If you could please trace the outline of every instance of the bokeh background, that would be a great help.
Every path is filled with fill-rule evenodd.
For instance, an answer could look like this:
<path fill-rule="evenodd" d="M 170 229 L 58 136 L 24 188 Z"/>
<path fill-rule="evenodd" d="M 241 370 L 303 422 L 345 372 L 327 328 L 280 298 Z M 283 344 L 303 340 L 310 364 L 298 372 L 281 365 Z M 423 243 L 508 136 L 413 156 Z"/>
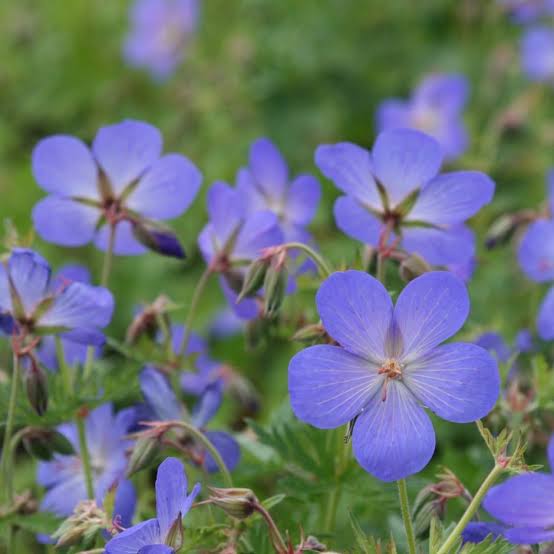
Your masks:
<path fill-rule="evenodd" d="M 491 222 L 502 213 L 539 205 L 545 198 L 545 174 L 554 161 L 554 98 L 551 87 L 529 83 L 520 70 L 519 41 L 522 32 L 492 0 L 206 0 L 202 2 L 199 26 L 176 73 L 165 82 L 154 82 L 147 73 L 126 66 L 121 53 L 128 22 L 129 1 L 6 0 L 0 3 L 0 213 L 7 242 L 16 230 L 22 240 L 32 233 L 31 208 L 44 194 L 33 181 L 30 164 L 31 152 L 38 139 L 55 133 L 73 134 L 89 143 L 100 126 L 133 117 L 159 126 L 165 140 L 165 150 L 185 153 L 205 175 L 202 190 L 190 210 L 173 224 L 189 255 L 184 263 L 153 254 L 116 258 L 111 283 L 118 307 L 108 335 L 122 339 L 136 304 L 151 301 L 162 291 L 184 307 L 173 316 L 183 321 L 194 285 L 204 267 L 195 240 L 206 219 L 204 197 L 209 184 L 218 179 L 233 183 L 237 169 L 246 163 L 250 142 L 263 135 L 271 138 L 285 154 L 293 173 L 317 173 L 312 156 L 318 144 L 348 140 L 370 148 L 375 136 L 374 113 L 378 103 L 390 96 L 406 97 L 423 76 L 434 71 L 463 73 L 470 80 L 471 92 L 465 116 L 471 147 L 451 168 L 479 169 L 491 174 L 497 185 L 495 199 L 471 222 L 479 241 L 478 267 L 469 285 L 473 310 L 462 335 L 471 339 L 486 330 L 499 331 L 510 341 L 520 327 L 531 327 L 544 289 L 525 279 L 517 265 L 512 244 L 489 252 L 483 248 L 484 235 Z M 300 526 L 336 549 L 355 549 L 349 511 L 354 512 L 364 532 L 386 538 L 389 526 L 402 543 L 394 484 L 381 484 L 355 467 L 346 475 L 335 533 L 325 534 L 319 514 L 328 501 L 329 489 L 296 477 L 268 450 L 265 462 L 246 448 L 235 479 L 239 485 L 254 488 L 260 497 L 283 493 L 288 496 L 273 509 L 277 523 L 297 538 Z M 301 428 L 290 413 L 287 396 L 287 364 L 298 347 L 288 339 L 286 325 L 270 341 L 253 350 L 246 347 L 243 336 L 212 342 L 213 355 L 244 373 L 259 390 L 260 411 L 252 415 L 263 425 L 289 424 Z M 425 473 L 408 481 L 413 494 L 444 464 L 452 468 L 472 491 L 480 482 L 491 464 L 474 426 L 436 423 L 438 438 L 437 454 Z M 357 264 L 361 246 L 336 230 L 331 210 L 338 191 L 320 175 L 324 193 L 312 230 L 321 251 L 337 266 Z M 37 239 L 32 244 L 56 266 L 69 262 L 86 263 L 98 280 L 103 254 L 93 248 L 63 249 Z M 214 279 L 197 318 L 197 329 L 205 330 L 225 303 Z M 284 307 L 315 321 L 313 297 L 317 284 L 306 278 L 298 295 Z M 19 488 L 33 487 L 34 464 L 23 455 L 17 474 Z M 270 551 L 259 525 L 247 534 L 253 552 Z M 113 398 L 121 406 L 139 398 L 138 385 L 130 383 Z M 23 552 L 45 552 L 30 536 L 22 534 L 18 548 Z M 127 363 L 108 350 L 108 367 L 114 373 Z M 145 484 L 139 513 L 148 513 L 152 497 Z M 541 436 L 529 459 L 543 462 Z M 227 426 L 237 407 L 224 408 L 219 418 Z M 200 515 L 192 514 L 187 525 L 204 524 Z M 313 465 L 324 464 L 319 452 L 311 452 Z M 9 369 L 7 349 L 0 362 Z M 293 463 L 299 450 L 294 446 L 290 454 Z"/>

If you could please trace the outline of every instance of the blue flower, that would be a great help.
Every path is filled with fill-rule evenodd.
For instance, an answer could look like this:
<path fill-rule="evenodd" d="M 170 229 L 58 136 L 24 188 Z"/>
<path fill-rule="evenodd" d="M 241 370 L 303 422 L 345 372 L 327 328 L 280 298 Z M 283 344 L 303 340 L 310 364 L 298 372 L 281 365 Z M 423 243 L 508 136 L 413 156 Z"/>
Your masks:
<path fill-rule="evenodd" d="M 90 412 L 85 422 L 85 430 L 93 474 L 93 483 L 96 502 L 101 504 L 107 492 L 115 485 L 119 484 L 116 500 L 116 510 L 114 514 L 124 525 L 130 524 L 134 503 L 134 492 L 128 488 L 133 486 L 124 480 L 127 463 L 126 451 L 132 443 L 124 438 L 135 421 L 135 411 L 127 408 L 114 415 L 112 404 L 104 404 Z M 80 501 L 87 499 L 85 477 L 80 453 L 77 426 L 71 422 L 59 426 L 58 431 L 64 435 L 73 445 L 76 454 L 68 456 L 56 454 L 52 461 L 38 463 L 37 482 L 48 489 L 40 505 L 41 510 L 52 512 L 60 516 L 69 516 Z"/>
<path fill-rule="evenodd" d="M 554 79 L 554 28 L 543 26 L 537 26 L 526 30 L 521 42 L 521 61 L 524 72 L 529 79 L 533 81 L 552 83 Z"/>
<path fill-rule="evenodd" d="M 467 80 L 464 76 L 455 74 L 432 74 L 422 80 L 409 100 L 391 99 L 384 101 L 377 110 L 377 128 L 378 132 L 394 129 L 407 128 L 415 129 L 426 133 L 436 139 L 442 147 L 445 159 L 452 160 L 462 155 L 468 146 L 468 136 L 463 121 L 463 110 L 467 100 L 469 85 Z"/>
<path fill-rule="evenodd" d="M 484 541 L 489 536 L 494 540 L 503 536 L 505 531 L 505 527 L 493 522 L 488 522 L 481 521 L 477 522 L 470 522 L 465 528 L 462 533 L 462 543 L 479 543 Z"/>
<path fill-rule="evenodd" d="M 199 7 L 199 0 L 136 0 L 131 10 L 130 17 L 131 28 L 125 42 L 123 52 L 126 61 L 133 66 L 147 69 L 156 80 L 162 80 L 168 78 L 174 71 L 185 55 L 187 47 L 198 25 Z"/>
<path fill-rule="evenodd" d="M 535 544 L 554 541 L 554 475 L 543 473 L 525 473 L 511 477 L 503 483 L 492 488 L 487 494 L 482 505 L 489 513 L 503 524 L 509 528 L 503 534 L 509 542 L 516 544 Z M 554 469 L 554 437 L 552 437 L 548 446 L 548 458 L 551 469 Z"/>
<path fill-rule="evenodd" d="M 326 331 L 339 346 L 319 345 L 308 348 L 295 355 L 289 364 L 289 389 L 292 408 L 298 418 L 319 428 L 328 429 L 354 422 L 352 439 L 354 455 L 363 468 L 383 481 L 393 481 L 420 471 L 431 459 L 435 446 L 433 426 L 423 407 L 427 407 L 445 420 L 464 423 L 484 417 L 493 407 L 499 395 L 500 380 L 496 363 L 487 351 L 473 344 L 459 343 L 440 344 L 461 329 L 469 313 L 469 298 L 463 282 L 448 272 L 429 272 L 411 281 L 400 294 L 395 307 L 384 285 L 366 273 L 351 270 L 333 274 L 321 285 L 316 298 L 319 314 Z"/>
<path fill-rule="evenodd" d="M 179 525 L 182 518 L 187 514 L 200 490 L 200 484 L 196 484 L 189 495 L 187 495 L 188 484 L 184 468 L 179 460 L 170 457 L 165 459 L 158 469 L 156 483 L 156 503 L 157 517 L 138 524 L 124 531 L 109 541 L 106 546 L 106 554 L 171 554 L 175 552 L 173 548 L 167 544 L 169 532 L 174 525 Z"/>
<path fill-rule="evenodd" d="M 527 24 L 534 21 L 543 16 L 550 16 L 554 15 L 554 0 L 498 0 L 499 4 L 507 11 L 514 22 L 520 24 Z"/>
<path fill-rule="evenodd" d="M 76 343 L 98 345 L 104 343 L 104 336 L 100 329 L 108 325 L 112 316 L 114 305 L 112 294 L 105 288 L 92 286 L 76 281 L 61 283 L 57 280 L 52 280 L 50 265 L 38 254 L 28 249 L 14 249 L 5 266 L 0 266 L 0 311 L 2 315 L 3 329 L 20 337 L 37 334 L 44 335 L 59 335 L 63 338 Z"/>
<path fill-rule="evenodd" d="M 319 146 L 314 158 L 320 170 L 346 195 L 337 199 L 334 208 L 336 224 L 344 233 L 362 242 L 383 249 L 398 246 L 409 253 L 419 253 L 430 265 L 447 266 L 467 263 L 475 254 L 475 239 L 465 222 L 491 200 L 494 192 L 494 182 L 482 172 L 462 171 L 438 174 L 442 160 L 441 146 L 434 139 L 420 132 L 406 129 L 384 131 L 378 136 L 371 153 L 361 147 L 351 143 Z"/>
<path fill-rule="evenodd" d="M 177 248 L 170 232 L 158 226 L 157 220 L 168 220 L 181 215 L 190 205 L 198 192 L 202 178 L 197 168 L 181 154 L 162 154 L 162 136 L 155 127 L 139 121 L 127 120 L 120 123 L 104 127 L 99 130 L 90 149 L 80 140 L 72 136 L 58 135 L 41 140 L 33 151 L 32 164 L 35 180 L 49 195 L 38 203 L 33 210 L 33 219 L 36 230 L 44 240 L 65 246 L 76 247 L 92 242 L 103 251 L 108 247 L 111 228 L 115 228 L 114 254 L 133 255 L 144 253 L 146 246 L 164 254 L 183 257 L 183 251 Z"/>

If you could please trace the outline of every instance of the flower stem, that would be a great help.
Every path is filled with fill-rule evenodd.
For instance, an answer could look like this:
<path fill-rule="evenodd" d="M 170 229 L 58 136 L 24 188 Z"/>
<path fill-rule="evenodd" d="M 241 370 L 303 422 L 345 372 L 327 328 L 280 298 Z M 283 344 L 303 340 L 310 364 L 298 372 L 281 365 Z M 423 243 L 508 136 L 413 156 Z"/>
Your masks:
<path fill-rule="evenodd" d="M 204 433 L 192 425 L 183 421 L 174 420 L 167 422 L 168 425 L 183 428 L 188 432 L 205 447 L 213 458 L 221 473 L 227 487 L 232 488 L 233 486 L 232 478 L 225 464 L 218 451 Z"/>
<path fill-rule="evenodd" d="M 78 413 L 76 420 L 79 442 L 79 447 L 85 479 L 87 498 L 94 499 L 94 489 L 92 471 L 89 452 L 86 439 L 85 420 L 83 416 Z"/>
<path fill-rule="evenodd" d="M 72 384 L 73 378 L 71 369 L 67 363 L 64 352 L 63 345 L 59 336 L 55 336 L 55 342 L 56 356 L 64 389 L 66 395 L 70 396 L 72 391 Z"/>
<path fill-rule="evenodd" d="M 377 280 L 384 284 L 384 279 L 385 273 L 384 275 L 385 263 L 385 259 L 380 252 L 377 256 L 377 261 L 376 276 Z"/>
<path fill-rule="evenodd" d="M 290 242 L 282 245 L 288 249 L 297 249 L 302 251 L 315 262 L 322 277 L 326 278 L 331 275 L 333 271 L 327 262 L 322 256 L 309 246 L 307 244 L 299 242 Z"/>
<path fill-rule="evenodd" d="M 94 361 L 95 350 L 95 346 L 89 346 L 87 347 L 85 363 L 83 369 L 83 378 L 86 382 L 89 379 Z"/>
<path fill-rule="evenodd" d="M 107 287 L 112 268 L 113 254 L 115 243 L 116 229 L 115 225 L 110 225 L 108 244 L 104 257 L 101 279 L 100 283 L 102 287 Z"/>
<path fill-rule="evenodd" d="M 10 504 L 13 502 L 14 493 L 13 486 L 13 481 L 11 473 L 13 466 L 10 462 L 11 458 L 10 453 L 10 444 L 13 427 L 17 396 L 19 377 L 19 357 L 14 352 L 13 357 L 13 367 L 11 387 L 6 423 L 5 427 L 1 460 L 0 467 L 5 488 L 7 499 Z"/>
<path fill-rule="evenodd" d="M 197 309 L 199 301 L 205 289 L 209 279 L 213 272 L 212 267 L 207 266 L 200 278 L 194 290 L 188 315 L 185 324 L 184 334 L 176 355 L 181 356 L 186 353 L 192 330 L 192 326 Z"/>
<path fill-rule="evenodd" d="M 416 546 L 416 541 L 412 522 L 410 512 L 406 481 L 404 478 L 397 481 L 402 516 L 406 532 L 409 554 L 416 554 L 417 551 Z"/>
<path fill-rule="evenodd" d="M 477 511 L 485 495 L 491 487 L 505 470 L 505 467 L 496 463 L 494 467 L 483 482 L 464 513 L 450 534 L 437 552 L 436 554 L 447 554 L 456 542 L 467 525 L 471 520 Z"/>

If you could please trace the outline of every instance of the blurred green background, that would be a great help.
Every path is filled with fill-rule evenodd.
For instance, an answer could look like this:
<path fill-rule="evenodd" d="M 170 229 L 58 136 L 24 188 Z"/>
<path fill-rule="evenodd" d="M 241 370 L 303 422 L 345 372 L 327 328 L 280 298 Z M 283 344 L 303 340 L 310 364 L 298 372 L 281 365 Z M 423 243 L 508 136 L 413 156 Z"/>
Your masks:
<path fill-rule="evenodd" d="M 120 52 L 128 26 L 128 1 L 6 0 L 0 3 L 0 215 L 23 235 L 31 230 L 30 209 L 44 194 L 34 183 L 30 168 L 31 152 L 38 139 L 55 133 L 73 134 L 90 143 L 99 126 L 128 118 L 142 119 L 162 129 L 166 151 L 184 152 L 204 173 L 202 192 L 188 212 L 172 224 L 189 252 L 185 264 L 153 254 L 116 259 L 110 285 L 117 299 L 117 311 L 109 335 L 122 338 L 136 304 L 152 300 L 162 291 L 186 307 L 175 317 L 182 320 L 203 264 L 196 248 L 196 237 L 205 221 L 204 194 L 214 179 L 233 183 L 236 170 L 246 163 L 250 143 L 259 136 L 268 136 L 281 148 L 294 173 L 317 172 L 312 157 L 319 143 L 349 140 L 370 148 L 374 138 L 374 111 L 379 102 L 390 96 L 407 97 L 422 76 L 433 71 L 464 73 L 472 83 L 466 118 L 471 138 L 469 151 L 451 167 L 485 170 L 497 181 L 496 199 L 472 221 L 479 238 L 478 266 L 470 285 L 473 311 L 462 335 L 472 338 L 485 329 L 499 330 L 510 340 L 520 327 L 533 327 L 537 307 L 545 289 L 526 280 L 518 269 L 512 245 L 489 253 L 482 248 L 484 232 L 499 213 L 538 205 L 544 199 L 545 175 L 553 160 L 554 108 L 552 89 L 529 84 L 519 71 L 518 46 L 521 29 L 510 22 L 493 0 L 278 0 L 207 0 L 202 3 L 199 29 L 177 73 L 165 83 L 154 83 L 146 73 L 126 67 Z M 289 496 L 273 509 L 277 522 L 297 540 L 300 526 L 338 550 L 354 547 L 348 512 L 354 511 L 364 531 L 386 539 L 390 525 L 400 541 L 394 484 L 382 485 L 353 466 L 339 507 L 336 533 L 324 533 L 320 511 L 328 501 L 329 488 L 315 489 L 310 505 L 279 464 L 263 464 L 247 452 L 235 478 L 238 485 L 254 487 L 261 497 L 286 492 Z M 213 344 L 214 356 L 237 367 L 255 383 L 262 399 L 259 421 L 290 420 L 286 382 L 287 362 L 297 348 L 283 333 L 268 345 L 247 353 L 242 336 Z M 439 423 L 437 455 L 424 474 L 409 480 L 413 494 L 443 463 L 450 466 L 472 491 L 482 481 L 490 463 L 474 427 Z M 333 223 L 332 205 L 338 191 L 321 177 L 324 195 L 312 228 L 321 251 L 337 266 L 356 263 L 361 246 L 340 234 Z M 65 249 L 36 240 L 33 245 L 56 266 L 70 261 L 86 263 L 99 278 L 102 254 L 93 248 Z M 203 302 L 196 326 L 201 331 L 224 304 L 215 279 Z M 305 282 L 304 290 L 284 310 L 304 311 L 310 321 L 316 319 L 313 303 L 314 283 Z M 21 488 L 32 482 L 32 464 L 22 455 Z M 29 535 L 21 538 L 21 552 L 42 552 Z M 530 452 L 533 459 L 542 461 L 541 446 Z M 252 530 L 252 544 L 268 544 Z"/>

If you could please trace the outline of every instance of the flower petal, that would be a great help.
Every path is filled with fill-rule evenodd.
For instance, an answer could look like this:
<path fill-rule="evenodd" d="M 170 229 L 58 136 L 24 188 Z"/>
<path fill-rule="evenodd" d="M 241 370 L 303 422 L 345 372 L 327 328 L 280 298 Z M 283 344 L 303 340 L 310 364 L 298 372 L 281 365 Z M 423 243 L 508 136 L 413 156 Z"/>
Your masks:
<path fill-rule="evenodd" d="M 220 286 L 229 305 L 236 315 L 242 320 L 248 320 L 255 319 L 259 314 L 260 310 L 256 299 L 247 297 L 237 303 L 238 294 L 229 286 L 224 276 L 220 276 Z"/>
<path fill-rule="evenodd" d="M 418 131 L 406 129 L 397 129 L 383 132 L 377 137 L 372 152 L 372 157 L 375 175 L 383 185 L 386 190 L 390 204 L 395 207 L 409 194 L 416 189 L 421 188 L 438 173 L 442 162 L 442 150 L 438 142 L 429 136 Z"/>
<path fill-rule="evenodd" d="M 554 279 L 554 221 L 541 220 L 531 224 L 522 239 L 518 251 L 518 259 L 520 266 L 529 279 L 538 282 L 550 281 Z"/>
<path fill-rule="evenodd" d="M 334 208 L 334 216 L 337 227 L 344 233 L 349 236 L 366 244 L 375 246 L 378 244 L 382 223 L 353 197 L 349 196 L 342 196 L 335 201 Z"/>
<path fill-rule="evenodd" d="M 494 540 L 503 536 L 505 529 L 503 526 L 492 522 L 483 522 L 471 521 L 465 528 L 462 533 L 462 543 L 480 543 L 490 536 Z"/>
<path fill-rule="evenodd" d="M 553 434 L 550 439 L 548 444 L 547 451 L 547 456 L 550 468 L 552 473 L 554 473 L 554 434 Z"/>
<path fill-rule="evenodd" d="M 26 315 L 30 315 L 39 302 L 43 300 L 47 293 L 50 284 L 51 274 L 51 270 L 47 261 L 41 256 L 35 252 L 28 249 L 16 248 L 12 252 L 8 262 L 8 269 L 13 284 L 23 305 Z"/>
<path fill-rule="evenodd" d="M 95 158 L 107 176 L 113 191 L 116 195 L 121 194 L 127 186 L 137 179 L 160 157 L 162 149 L 162 138 L 159 130 L 149 124 L 132 120 L 126 120 L 119 123 L 100 128 L 94 140 L 92 147 Z"/>
<path fill-rule="evenodd" d="M 412 127 L 411 122 L 411 107 L 409 103 L 398 99 L 390 99 L 382 102 L 378 107 L 376 113 L 376 124 L 378 132 L 380 133 L 387 130 Z"/>
<path fill-rule="evenodd" d="M 163 543 L 159 525 L 157 519 L 151 519 L 140 523 L 118 534 L 107 543 L 105 549 L 105 554 L 137 554 L 142 548 Z"/>
<path fill-rule="evenodd" d="M 437 177 L 424 186 L 412 209 L 406 217 L 406 221 L 419 221 L 431 223 L 438 225 L 448 225 L 460 223 L 471 217 L 492 200 L 495 186 L 493 181 L 483 173 L 475 171 L 460 171 L 443 174 Z"/>
<path fill-rule="evenodd" d="M 167 533 L 177 518 L 183 516 L 182 511 L 182 507 L 187 497 L 187 489 L 188 483 L 183 464 L 177 459 L 172 457 L 168 457 L 159 465 L 155 484 L 156 492 L 156 502 L 157 516 L 161 537 L 165 540 Z"/>
<path fill-rule="evenodd" d="M 202 180 L 202 175 L 195 165 L 182 155 L 176 154 L 168 154 L 156 161 L 144 175 L 126 201 L 126 206 L 146 217 L 157 219 L 172 219 L 182 214 L 190 205 L 198 193 Z"/>
<path fill-rule="evenodd" d="M 229 471 L 233 471 L 239 462 L 241 453 L 239 445 L 235 439 L 228 433 L 220 431 L 207 431 L 205 434 L 206 436 L 214 446 L 220 455 L 225 465 Z M 214 473 L 219 471 L 219 468 L 210 453 L 206 451 L 206 455 L 204 461 L 204 468 L 209 473 Z"/>
<path fill-rule="evenodd" d="M 407 365 L 403 372 L 403 381 L 415 396 L 440 417 L 449 421 L 464 423 L 476 420 L 486 416 L 494 406 L 500 391 L 500 378 L 496 362 L 486 350 L 473 344 L 463 343 L 453 343 L 437 347 L 422 357 Z"/>
<path fill-rule="evenodd" d="M 148 250 L 134 237 L 132 224 L 128 221 L 122 221 L 116 225 L 115 235 L 115 239 L 113 251 L 114 255 L 139 255 L 144 253 Z M 95 246 L 102 251 L 106 251 L 108 247 L 109 241 L 110 229 L 107 224 L 101 227 L 97 233 L 94 239 Z"/>
<path fill-rule="evenodd" d="M 361 271 L 350 270 L 343 272 L 337 272 L 333 274 L 324 281 L 317 292 L 316 299 L 319 314 L 325 328 L 330 335 L 347 350 L 356 355 L 378 363 L 387 357 L 385 347 L 392 319 L 393 309 L 392 301 L 385 287 L 376 279 Z"/>
<path fill-rule="evenodd" d="M 175 394 L 164 376 L 152 367 L 147 367 L 140 373 L 139 380 L 142 393 L 147 403 L 153 410 L 157 419 L 162 420 L 179 420 L 183 416 L 181 408 Z"/>
<path fill-rule="evenodd" d="M 352 440 L 354 456 L 364 469 L 379 479 L 388 482 L 404 478 L 422 470 L 431 459 L 435 448 L 435 434 L 430 419 L 407 388 L 400 382 L 390 380 L 386 392 L 386 400 L 383 401 L 381 395 L 375 396 L 355 422 Z"/>
<path fill-rule="evenodd" d="M 126 479 L 122 479 L 118 484 L 115 496 L 114 503 L 113 514 L 110 514 L 112 519 L 117 518 L 122 526 L 126 528 L 131 526 L 134 513 L 137 501 L 136 491 L 132 482 Z"/>
<path fill-rule="evenodd" d="M 191 415 L 193 424 L 200 428 L 204 427 L 216 414 L 223 400 L 223 382 L 218 380 L 206 387 L 194 407 Z"/>
<path fill-rule="evenodd" d="M 268 138 L 260 138 L 251 145 L 249 157 L 249 166 L 257 183 L 264 191 L 269 196 L 273 198 L 279 198 L 283 196 L 288 180 L 288 167 L 286 162 L 282 155 L 275 145 Z"/>
<path fill-rule="evenodd" d="M 60 517 L 66 517 L 70 515 L 79 502 L 86 499 L 87 495 L 84 475 L 80 472 L 65 480 L 60 481 L 49 490 L 47 491 L 42 500 L 40 506 L 41 511 L 46 511 L 51 512 Z"/>
<path fill-rule="evenodd" d="M 419 277 L 410 282 L 399 295 L 394 311 L 394 319 L 399 332 L 399 343 L 394 346 L 399 356 L 400 352 L 405 364 L 426 354 L 445 340 L 453 335 L 462 327 L 469 313 L 469 299 L 466 287 L 460 279 L 447 272 L 430 272 Z"/>
<path fill-rule="evenodd" d="M 554 339 L 554 287 L 550 288 L 540 306 L 537 318 L 537 328 L 539 336 L 544 340 L 550 340 Z"/>
<path fill-rule="evenodd" d="M 340 347 L 327 345 L 316 345 L 297 353 L 290 362 L 288 372 L 288 386 L 292 408 L 296 416 L 303 421 L 324 429 L 335 428 L 348 422 L 358 415 L 377 392 L 384 378 L 377 373 L 377 366 L 366 360 L 350 353 Z"/>
<path fill-rule="evenodd" d="M 523 527 L 552 527 L 554 523 L 554 476 L 542 473 L 527 473 L 511 477 L 500 485 L 493 487 L 486 495 L 483 506 L 491 515 L 503 523 Z"/>
<path fill-rule="evenodd" d="M 94 235 L 96 225 L 101 215 L 98 209 L 67 198 L 55 196 L 47 196 L 35 205 L 32 212 L 33 224 L 38 234 L 43 240 L 64 246 L 72 247 L 81 246 L 91 241 Z"/>
<path fill-rule="evenodd" d="M 352 143 L 343 142 L 331 145 L 322 145 L 317 148 L 315 155 L 315 162 L 321 172 L 346 194 L 355 198 L 362 204 L 377 210 L 382 210 L 382 204 L 373 175 L 373 169 L 369 152 L 365 149 Z"/>
<path fill-rule="evenodd" d="M 102 328 L 108 325 L 111 320 L 114 308 L 114 300 L 110 291 L 102 287 L 96 287 L 75 281 L 69 284 L 61 293 L 56 296 L 50 309 L 40 318 L 40 325 L 48 327 L 87 328 L 98 327 Z"/>
<path fill-rule="evenodd" d="M 513 544 L 536 544 L 554 541 L 554 530 L 534 527 L 518 527 L 506 530 L 504 534 L 506 539 Z"/>
<path fill-rule="evenodd" d="M 168 546 L 164 545 L 148 545 L 150 546 L 145 546 L 140 549 L 137 554 L 174 554 L 174 549 Z"/>
<path fill-rule="evenodd" d="M 292 182 L 288 191 L 285 214 L 286 219 L 300 225 L 305 225 L 309 224 L 315 215 L 321 196 L 321 188 L 318 180 L 314 177 L 310 175 L 302 175 L 295 178 Z"/>
<path fill-rule="evenodd" d="M 466 263 L 475 255 L 475 238 L 473 232 L 464 225 L 457 225 L 451 228 L 441 229 L 422 227 L 407 227 L 402 230 L 402 245 L 407 252 L 420 254 L 430 265 L 457 265 Z"/>
<path fill-rule="evenodd" d="M 242 195 L 237 190 L 232 188 L 227 184 L 223 182 L 215 182 L 208 191 L 206 201 L 211 226 L 212 225 L 219 243 L 218 246 L 222 248 L 231 235 L 236 230 L 243 220 L 245 216 L 245 202 Z"/>
<path fill-rule="evenodd" d="M 251 215 L 245 221 L 238 234 L 233 254 L 234 260 L 251 260 L 256 259 L 264 248 L 277 245 L 283 243 L 283 235 L 279 225 L 278 219 L 274 213 L 266 211 L 262 211 Z"/>
<path fill-rule="evenodd" d="M 74 137 L 65 135 L 55 135 L 40 141 L 34 149 L 32 155 L 32 167 L 33 175 L 39 186 L 48 192 L 65 197 L 82 197 L 92 199 L 98 199 L 99 195 L 97 183 L 98 179 L 98 170 L 94 159 L 88 147 L 80 140 Z"/>

